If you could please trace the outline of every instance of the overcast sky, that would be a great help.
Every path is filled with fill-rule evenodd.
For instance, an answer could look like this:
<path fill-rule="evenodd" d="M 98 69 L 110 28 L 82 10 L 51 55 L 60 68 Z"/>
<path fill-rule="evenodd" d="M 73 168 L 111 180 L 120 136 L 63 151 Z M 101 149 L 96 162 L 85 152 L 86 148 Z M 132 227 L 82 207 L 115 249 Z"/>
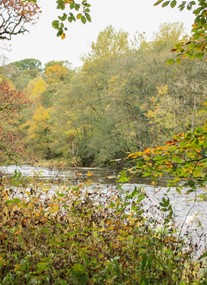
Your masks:
<path fill-rule="evenodd" d="M 141 32 L 146 32 L 147 36 L 150 38 L 154 32 L 158 32 L 160 23 L 166 23 L 179 22 L 184 23 L 187 32 L 190 32 L 191 25 L 193 21 L 193 16 L 191 11 L 181 12 L 175 8 L 173 9 L 169 8 L 153 7 L 154 0 L 88 0 L 92 5 L 91 9 L 92 23 L 84 25 L 80 23 L 72 24 L 66 39 L 62 40 L 56 37 L 56 31 L 51 26 L 51 22 L 57 17 L 56 4 L 56 0 L 41 0 L 42 13 L 38 23 L 34 26 L 30 28 L 30 32 L 24 35 L 14 37 L 10 44 L 11 52 L 4 52 L 11 62 L 27 58 L 34 58 L 38 59 L 43 63 L 53 60 L 67 60 L 72 63 L 73 68 L 81 65 L 80 56 L 86 53 L 90 50 L 91 42 L 96 40 L 99 32 L 103 30 L 110 24 L 117 29 L 122 29 L 127 32 L 132 36 L 136 31 Z"/>

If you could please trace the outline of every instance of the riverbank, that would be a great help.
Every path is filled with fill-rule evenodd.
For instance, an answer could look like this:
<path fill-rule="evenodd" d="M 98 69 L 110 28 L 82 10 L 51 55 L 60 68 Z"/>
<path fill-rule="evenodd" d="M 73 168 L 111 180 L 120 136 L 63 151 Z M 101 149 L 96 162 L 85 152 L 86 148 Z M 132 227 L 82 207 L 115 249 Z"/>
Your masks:
<path fill-rule="evenodd" d="M 1 204 L 0 227 L 1 233 L 0 276 L 1 284 L 9 285 L 30 284 L 60 284 L 83 285 L 92 284 L 96 285 L 103 284 L 153 284 L 156 280 L 156 284 L 166 285 L 175 284 L 202 284 L 205 277 L 203 272 L 204 260 L 195 260 L 194 255 L 197 248 L 192 244 L 188 244 L 180 237 L 176 237 L 176 227 L 172 226 L 168 229 L 167 224 L 163 230 L 158 230 L 159 221 L 155 219 L 148 219 L 144 213 L 142 208 L 148 195 L 142 188 L 133 186 L 133 191 L 126 183 L 123 187 L 80 183 L 76 185 L 62 184 L 51 185 L 45 184 L 41 181 L 34 181 L 30 180 L 30 184 L 24 185 L 24 189 L 14 186 L 7 190 L 2 185 L 1 194 Z"/>

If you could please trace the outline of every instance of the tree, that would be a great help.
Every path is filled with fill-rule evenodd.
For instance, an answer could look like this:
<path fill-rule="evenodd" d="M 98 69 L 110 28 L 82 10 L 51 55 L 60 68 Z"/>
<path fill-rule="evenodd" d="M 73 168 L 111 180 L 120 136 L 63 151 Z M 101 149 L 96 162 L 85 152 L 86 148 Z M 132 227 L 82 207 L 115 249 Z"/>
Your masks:
<path fill-rule="evenodd" d="M 125 32 L 116 30 L 110 26 L 100 33 L 96 42 L 92 43 L 91 50 L 83 59 L 84 63 L 82 69 L 75 71 L 66 68 L 69 63 L 52 61 L 45 65 L 45 72 L 29 81 L 26 90 L 30 99 L 34 99 L 30 111 L 27 107 L 27 121 L 34 121 L 30 119 L 39 105 L 47 109 L 53 107 L 49 122 L 50 128 L 49 134 L 50 155 L 44 156 L 62 159 L 82 165 L 104 165 L 115 159 L 121 159 L 131 152 L 164 143 L 171 138 L 172 134 L 198 126 L 198 112 L 202 98 L 201 90 L 205 91 L 205 74 L 206 64 L 187 61 L 182 65 L 168 65 L 164 64 L 170 53 L 168 43 L 178 39 L 182 34 L 182 25 L 176 23 L 171 26 L 163 24 L 151 42 L 143 42 L 143 38 L 138 45 L 130 46 Z M 168 86 L 169 93 L 160 97 L 157 87 Z M 27 131 L 26 136 L 31 149 L 34 145 L 33 137 L 29 136 Z M 44 132 L 39 132 L 37 142 L 44 136 Z M 152 113 L 158 108 L 158 112 Z M 18 74 L 21 75 L 24 69 Z"/>
<path fill-rule="evenodd" d="M 46 91 L 47 87 L 47 85 L 43 78 L 40 76 L 39 76 L 29 81 L 29 82 L 26 88 L 25 92 L 30 99 L 33 100 L 38 99 L 43 92 Z"/>
<path fill-rule="evenodd" d="M 91 60 L 93 61 L 97 59 L 106 57 L 115 56 L 119 56 L 123 54 L 128 50 L 129 50 L 129 44 L 128 39 L 129 35 L 125 32 L 120 30 L 121 31 L 116 31 L 112 26 L 108 26 L 101 32 L 100 32 L 96 41 L 97 42 L 92 42 L 91 47 L 91 51 L 87 55 L 82 57 L 83 62 L 87 62 Z"/>
<path fill-rule="evenodd" d="M 149 177 L 156 182 L 161 177 L 168 176 L 168 186 L 176 186 L 177 191 L 179 192 L 184 188 L 189 193 L 201 189 L 206 185 L 207 179 L 206 175 L 207 169 L 207 155 L 206 151 L 207 147 L 207 121 L 199 126 L 194 127 L 187 131 L 174 135 L 173 138 L 162 145 L 151 148 L 147 148 L 140 152 L 130 153 L 129 158 L 134 160 L 137 162 L 130 171 L 141 174 L 142 176 Z M 205 24 L 206 20 L 206 9 L 207 5 L 206 1 L 199 0 L 198 3 L 198 8 L 194 10 L 195 17 L 195 25 L 192 36 L 189 43 L 181 44 L 176 51 L 180 51 L 177 57 L 177 62 L 184 58 L 196 59 L 199 60 L 205 56 L 207 51 L 205 41 L 207 28 Z M 181 11 L 186 7 L 190 10 L 196 3 L 194 0 L 187 3 L 184 1 L 178 6 Z M 177 2 L 176 0 L 168 1 L 159 0 L 154 4 L 157 5 L 163 2 L 162 6 L 164 7 L 170 4 L 172 8 L 176 6 Z M 206 106 L 206 101 L 204 101 L 202 105 Z M 205 88 L 202 92 L 205 94 Z M 206 99 L 206 95 L 202 96 Z M 193 100 L 195 103 L 195 96 Z"/>
<path fill-rule="evenodd" d="M 207 50 L 207 36 L 206 21 L 207 13 L 206 15 L 207 1 L 205 0 L 188 1 L 166 0 L 168 1 L 162 0 L 157 0 L 154 5 L 156 6 L 161 4 L 163 8 L 169 5 L 173 8 L 176 7 L 181 11 L 185 9 L 192 10 L 195 16 L 194 21 L 191 32 L 192 32 L 191 36 L 187 39 L 183 41 L 177 42 L 171 52 L 176 52 L 176 60 L 171 59 L 169 62 L 179 62 L 183 58 L 195 59 L 199 59 L 203 58 L 206 54 Z"/>
<path fill-rule="evenodd" d="M 59 95 L 59 90 L 61 90 L 63 85 L 70 81 L 70 77 L 73 75 L 74 71 L 70 69 L 70 63 L 67 61 L 51 61 L 47 63 L 46 62 L 44 71 L 43 78 L 47 85 L 47 88 L 43 94 L 41 95 L 40 100 L 42 105 L 47 108 L 52 106 L 55 101 Z"/>
<path fill-rule="evenodd" d="M 10 161 L 16 161 L 23 157 L 25 149 L 24 148 L 23 138 L 21 132 L 19 128 L 20 122 L 22 118 L 21 112 L 25 106 L 26 108 L 28 101 L 24 94 L 15 90 L 10 83 L 1 77 L 0 78 L 0 155 L 1 157 L 0 162 L 4 162 L 8 160 Z"/>
<path fill-rule="evenodd" d="M 173 22 L 175 23 L 164 23 L 160 25 L 159 30 L 158 32 L 154 33 L 154 40 L 152 43 L 152 48 L 156 49 L 158 53 L 159 52 L 162 52 L 162 50 L 166 50 L 166 49 L 170 50 L 174 44 L 180 40 L 184 40 L 187 36 L 184 33 L 184 26 L 183 24 L 178 22 Z"/>
<path fill-rule="evenodd" d="M 25 59 L 18 61 L 13 62 L 7 65 L 1 66 L 0 71 L 0 73 L 2 73 L 4 77 L 11 81 L 15 85 L 16 89 L 20 91 L 24 91 L 29 81 L 40 75 L 42 68 L 42 64 L 39 60 L 31 58 L 27 58 L 29 59 Z"/>
<path fill-rule="evenodd" d="M 19 34 L 23 34 L 28 31 L 27 29 L 27 25 L 35 22 L 40 11 L 40 10 L 39 6 L 35 3 L 30 2 L 26 2 L 22 0 L 2 0 L 0 3 L 0 39 L 3 40 L 11 40 L 12 36 Z"/>
<path fill-rule="evenodd" d="M 137 148 L 141 149 L 151 143 L 151 138 L 149 138 L 149 126 L 145 108 L 143 108 L 148 99 L 156 93 L 156 84 L 162 84 L 166 77 L 167 71 L 172 67 L 164 65 L 164 61 L 168 54 L 166 45 L 163 45 L 161 56 L 158 58 L 157 54 L 160 49 L 151 43 L 152 48 L 135 50 L 130 48 L 128 40 L 128 33 L 121 31 L 116 31 L 113 27 L 109 26 L 98 35 L 97 41 L 92 43 L 90 52 L 83 57 L 84 64 L 82 69 L 68 86 L 67 82 L 60 90 L 56 100 L 57 103 L 55 109 L 60 109 L 56 122 L 60 126 L 53 128 L 60 134 L 55 137 L 59 139 L 56 149 L 64 143 L 69 152 L 70 145 L 74 144 L 73 152 L 81 158 L 81 162 L 85 164 L 91 162 L 97 165 L 107 163 L 112 159 L 117 159 L 125 157 L 127 153 Z M 166 43 L 169 38 L 169 33 L 164 38 Z M 70 133 L 70 138 L 63 134 Z M 60 133 L 63 127 L 65 132 Z M 173 25 L 176 30 L 177 26 Z M 68 131 L 64 128 L 69 128 Z"/>
<path fill-rule="evenodd" d="M 13 66 L 14 64 L 15 66 L 18 70 L 19 71 L 25 71 L 25 70 L 40 72 L 42 69 L 42 64 L 39 60 L 32 58 L 26 58 L 28 59 L 24 59 L 19 61 L 13 62 Z"/>
<path fill-rule="evenodd" d="M 31 120 L 27 121 L 26 123 L 22 125 L 22 128 L 26 129 L 27 134 L 26 141 L 28 148 L 30 148 L 31 153 L 35 156 L 35 158 L 51 159 L 52 157 L 51 149 L 50 144 L 52 143 L 51 132 L 52 127 L 51 124 L 51 115 L 53 111 L 53 108 L 47 108 L 47 109 L 40 105 L 37 105 L 36 108 L 33 113 Z"/>
<path fill-rule="evenodd" d="M 66 79 L 67 76 L 68 78 L 69 73 L 70 73 L 67 67 L 64 66 L 62 62 L 55 62 L 55 61 L 48 64 L 46 64 L 45 73 L 46 74 L 44 74 L 48 82 L 52 83 L 53 82 Z"/>

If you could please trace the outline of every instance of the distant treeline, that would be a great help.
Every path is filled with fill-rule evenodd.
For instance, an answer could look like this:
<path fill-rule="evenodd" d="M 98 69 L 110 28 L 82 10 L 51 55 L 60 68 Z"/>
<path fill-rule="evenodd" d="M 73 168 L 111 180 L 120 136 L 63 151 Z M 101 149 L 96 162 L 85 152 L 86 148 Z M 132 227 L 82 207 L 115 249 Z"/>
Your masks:
<path fill-rule="evenodd" d="M 204 102 L 207 97 L 206 83 L 207 71 L 207 61 L 191 61 L 186 59 L 180 64 L 168 66 L 165 61 L 175 55 L 171 51 L 174 43 L 185 37 L 182 23 L 162 24 L 160 30 L 154 34 L 153 41 L 147 41 L 144 34 L 137 33 L 131 41 L 125 31 L 116 31 L 113 27 L 109 26 L 98 35 L 97 41 L 91 44 L 91 51 L 82 58 L 83 64 L 81 68 L 77 70 L 72 69 L 69 61 L 51 61 L 44 65 L 37 59 L 26 59 L 5 65 L 0 67 L 1 101 L 0 124 L 1 136 L 0 148 L 2 163 L 9 160 L 42 161 L 62 161 L 72 166 L 104 166 L 110 164 L 114 160 L 125 158 L 129 152 L 143 149 L 149 146 L 159 145 L 171 138 L 173 134 L 192 129 L 206 120 L 205 106 Z"/>

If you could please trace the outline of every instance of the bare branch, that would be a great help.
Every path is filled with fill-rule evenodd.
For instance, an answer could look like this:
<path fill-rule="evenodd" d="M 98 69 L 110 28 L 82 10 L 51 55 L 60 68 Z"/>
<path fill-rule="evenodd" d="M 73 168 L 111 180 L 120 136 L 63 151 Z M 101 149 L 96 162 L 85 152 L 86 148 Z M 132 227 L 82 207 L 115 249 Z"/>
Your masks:
<path fill-rule="evenodd" d="M 27 32 L 29 30 L 25 27 L 29 25 L 29 24 L 33 24 L 38 18 L 39 12 L 40 14 L 40 9 L 38 5 L 33 3 L 34 2 L 25 2 L 22 0 L 2 0 L 0 3 L 0 40 L 11 40 L 12 36 L 13 36 Z"/>

